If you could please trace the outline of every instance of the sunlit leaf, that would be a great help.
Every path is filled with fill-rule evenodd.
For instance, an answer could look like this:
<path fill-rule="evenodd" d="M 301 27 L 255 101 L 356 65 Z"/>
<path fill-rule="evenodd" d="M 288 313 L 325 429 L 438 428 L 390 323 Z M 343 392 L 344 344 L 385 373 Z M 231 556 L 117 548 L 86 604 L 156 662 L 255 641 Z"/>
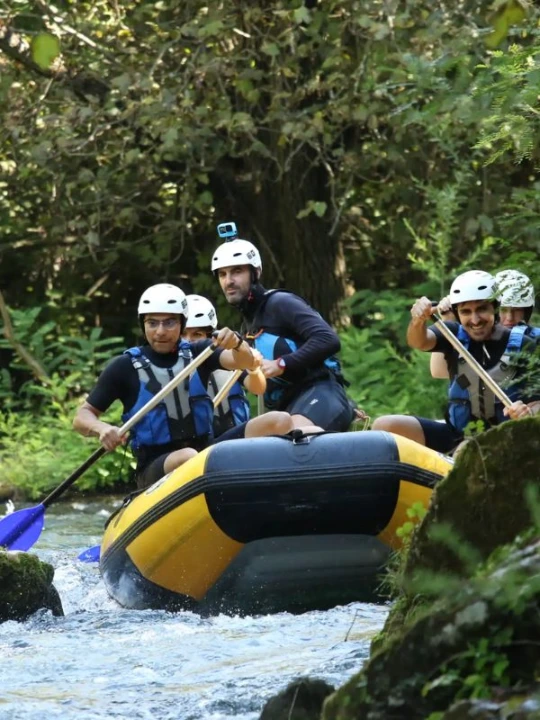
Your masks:
<path fill-rule="evenodd" d="M 303 5 L 298 8 L 294 10 L 294 18 L 296 23 L 299 24 L 301 23 L 308 24 L 311 22 L 311 14 L 309 10 Z"/>
<path fill-rule="evenodd" d="M 49 33 L 41 33 L 32 39 L 31 46 L 31 55 L 34 62 L 40 67 L 45 70 L 50 68 L 54 61 L 60 54 L 60 42 L 57 37 Z"/>
<path fill-rule="evenodd" d="M 506 39 L 510 27 L 523 21 L 527 15 L 527 9 L 525 4 L 520 0 L 503 0 L 496 8 L 490 19 L 493 30 L 485 39 L 486 46 L 490 49 L 494 49 Z"/>

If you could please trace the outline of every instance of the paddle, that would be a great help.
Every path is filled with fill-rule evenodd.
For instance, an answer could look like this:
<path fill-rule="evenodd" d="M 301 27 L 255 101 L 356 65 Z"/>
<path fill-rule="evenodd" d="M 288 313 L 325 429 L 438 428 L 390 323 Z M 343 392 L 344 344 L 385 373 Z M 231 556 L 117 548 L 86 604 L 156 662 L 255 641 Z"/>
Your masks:
<path fill-rule="evenodd" d="M 438 314 L 432 313 L 436 319 L 434 324 L 453 347 L 460 354 L 470 367 L 474 370 L 484 383 L 506 407 L 510 407 L 513 403 L 510 399 L 488 373 L 476 360 L 460 341 L 444 323 Z"/>
<path fill-rule="evenodd" d="M 105 448 L 100 447 L 37 506 L 23 509 L 11 514 L 0 520 L 0 548 L 4 547 L 10 550 L 29 550 L 38 539 L 43 529 L 45 509 L 51 504 L 101 457 L 106 453 Z M 120 435 L 124 435 L 135 425 L 166 396 L 209 357 L 216 347 L 211 344 L 166 385 L 145 405 L 119 429 Z"/>
<path fill-rule="evenodd" d="M 234 370 L 230 375 L 215 397 L 213 401 L 214 408 L 217 408 L 226 397 L 234 384 L 237 382 L 243 371 L 241 370 Z"/>

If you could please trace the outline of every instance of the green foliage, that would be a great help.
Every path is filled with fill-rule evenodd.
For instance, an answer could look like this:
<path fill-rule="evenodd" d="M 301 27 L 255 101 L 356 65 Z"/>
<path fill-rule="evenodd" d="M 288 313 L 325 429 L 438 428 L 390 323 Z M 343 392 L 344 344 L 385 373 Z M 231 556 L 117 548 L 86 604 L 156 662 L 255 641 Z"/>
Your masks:
<path fill-rule="evenodd" d="M 540 218 L 537 90 L 540 52 L 539 9 L 533 5 L 525 18 L 519 0 L 448 3 L 438 0 L 398 3 L 331 0 L 309 9 L 295 0 L 172 3 L 98 0 L 63 3 L 52 13 L 34 0 L 5 0 L 1 11 L 0 66 L 0 286 L 12 311 L 17 337 L 43 367 L 48 379 L 37 383 L 29 363 L 0 342 L 0 395 L 4 409 L 42 409 L 47 403 L 62 406 L 90 385 L 105 359 L 133 336 L 136 300 L 145 286 L 167 279 L 216 301 L 221 322 L 238 326 L 239 316 L 228 307 L 208 270 L 217 222 L 231 218 L 262 248 L 265 284 L 287 286 L 305 296 L 328 318 L 347 326 L 349 312 L 341 300 L 353 290 L 353 326 L 342 334 L 344 367 L 352 396 L 373 416 L 406 411 L 429 417 L 442 417 L 446 383 L 430 379 L 427 354 L 412 352 L 403 343 L 409 308 L 417 289 L 436 297 L 444 293 L 453 274 L 478 263 L 490 269 L 514 266 L 517 258 L 526 258 L 536 283 Z M 40 38 L 48 38 L 48 57 L 41 63 Z"/>
<path fill-rule="evenodd" d="M 495 8 L 490 20 L 493 30 L 485 39 L 486 46 L 491 49 L 497 48 L 507 37 L 510 27 L 523 21 L 527 15 L 527 4 L 526 0 L 500 0 L 495 3 Z"/>
<path fill-rule="evenodd" d="M 509 365 L 514 371 L 517 377 L 527 390 L 527 397 L 538 397 L 540 394 L 540 350 L 537 343 L 536 346 L 532 342 L 529 347 L 511 357 Z M 512 385 L 512 380 L 511 378 L 500 384 L 504 389 Z"/>
<path fill-rule="evenodd" d="M 0 395 L 3 410 L 0 414 L 0 472 L 5 483 L 15 486 L 30 498 L 38 498 L 57 485 L 85 460 L 92 451 L 91 445 L 72 430 L 72 421 L 82 394 L 92 386 L 98 374 L 109 359 L 123 350 L 124 344 L 120 337 L 102 338 L 102 328 L 93 328 L 84 335 L 78 335 L 78 328 L 68 328 L 68 335 L 57 320 L 43 320 L 44 308 L 34 307 L 28 309 L 14 309 L 10 311 L 11 332 L 16 342 L 32 359 L 32 369 L 40 367 L 40 377 L 28 379 L 27 356 L 13 351 L 13 340 L 0 336 L 0 350 L 8 351 L 12 356 L 9 368 L 4 368 L 0 376 Z M 121 452 L 105 456 L 78 481 L 77 488 L 82 490 L 111 488 L 129 479 L 130 454 L 124 460 Z M 112 422 L 119 422 L 119 409 L 114 409 Z"/>
<path fill-rule="evenodd" d="M 467 425 L 464 430 L 464 436 L 467 438 L 471 438 L 483 432 L 487 429 L 486 424 L 483 420 L 480 419 L 475 421 L 470 421 Z"/>
<path fill-rule="evenodd" d="M 467 200 L 467 191 L 471 183 L 471 172 L 459 170 L 455 176 L 454 182 L 445 184 L 439 188 L 426 183 L 421 188 L 426 202 L 432 209 L 432 218 L 425 231 L 426 237 L 420 237 L 409 220 L 405 218 L 404 223 L 414 239 L 414 250 L 407 256 L 415 267 L 423 272 L 428 279 L 438 284 L 438 299 L 447 295 L 452 279 L 466 269 L 480 265 L 483 260 L 490 264 L 489 257 L 495 247 L 503 242 L 491 236 L 493 222 L 485 215 L 479 215 L 477 219 L 469 221 L 469 228 L 474 227 L 483 231 L 483 236 L 476 246 L 470 249 L 467 255 L 460 264 L 456 263 L 454 248 L 456 239 L 459 235 L 462 216 Z"/>
<path fill-rule="evenodd" d="M 408 546 L 409 545 L 415 528 L 418 522 L 419 522 L 426 516 L 427 509 L 422 502 L 415 502 L 407 509 L 406 514 L 409 520 L 396 530 L 396 535 L 401 539 L 404 546 Z"/>
<path fill-rule="evenodd" d="M 445 571 L 415 570 L 413 577 L 406 575 L 407 557 L 416 522 L 410 522 L 424 517 L 426 513 L 422 507 L 411 507 L 409 519 L 399 531 L 404 540 L 403 550 L 393 553 L 382 588 L 387 595 L 402 605 L 403 625 L 407 625 L 432 604 L 460 596 L 463 591 L 463 578 L 468 576 L 470 588 L 503 609 L 519 614 L 523 613 L 531 600 L 540 591 L 540 578 L 527 576 L 525 558 L 522 566 L 518 561 L 506 567 L 504 575 L 494 573 L 495 569 L 537 536 L 540 529 L 540 493 L 534 484 L 526 487 L 525 498 L 530 511 L 530 527 L 511 542 L 495 549 L 488 558 L 483 561 L 477 548 L 462 537 L 455 528 L 445 523 L 432 524 L 429 533 L 430 541 L 435 542 L 448 549 L 459 559 L 462 570 L 458 575 Z"/>
<path fill-rule="evenodd" d="M 214 222 L 232 216 L 262 247 L 268 284 L 285 283 L 312 300 L 325 315 L 338 320 L 337 308 L 349 279 L 355 288 L 406 287 L 411 280 L 411 227 L 419 244 L 430 238 L 443 254 L 433 259 L 444 266 L 444 281 L 465 261 L 472 247 L 481 247 L 492 237 L 515 235 L 514 216 L 504 208 L 534 186 L 536 86 L 538 44 L 537 9 L 517 26 L 517 0 L 500 4 L 495 16 L 502 19 L 513 50 L 486 51 L 482 38 L 494 29 L 491 1 L 451 6 L 439 0 L 389 6 L 384 1 L 333 0 L 310 9 L 291 0 L 269 4 L 242 0 L 211 6 L 198 0 L 177 4 L 93 1 L 62 4 L 52 21 L 41 3 L 6 0 L 0 100 L 0 223 L 3 233 L 1 286 L 10 290 L 12 307 L 38 305 L 51 287 L 94 299 L 84 310 L 85 319 L 113 310 L 112 334 L 127 335 L 132 323 L 116 309 L 131 307 L 143 286 L 167 278 L 202 291 L 199 254 L 207 259 L 215 243 Z M 63 50 L 52 67 L 29 65 L 31 43 L 54 35 Z M 460 199 L 447 235 L 452 245 L 441 248 L 437 198 L 451 197 L 457 185 Z M 537 250 L 532 238 L 523 237 L 522 250 Z M 531 162 L 516 168 L 515 160 L 530 157 Z"/>
<path fill-rule="evenodd" d="M 537 108 L 537 98 L 538 80 L 540 76 L 540 49 L 536 36 L 534 43 L 525 45 L 512 44 L 507 52 L 497 51 L 491 57 L 488 65 L 482 65 L 478 83 L 474 89 L 476 97 L 482 96 L 491 98 L 492 102 L 490 110 L 482 120 L 480 127 L 481 133 L 477 143 L 477 148 L 488 150 L 488 163 L 495 163 L 506 155 L 513 157 L 519 162 L 530 159 L 536 167 L 538 159 L 539 118 Z"/>
<path fill-rule="evenodd" d="M 76 410 L 76 404 L 72 402 L 60 408 L 44 413 L 37 419 L 34 414 L 21 412 L 0 414 L 0 472 L 3 482 L 16 487 L 31 499 L 40 499 L 73 472 L 97 447 L 97 439 L 86 440 L 72 430 L 72 420 Z M 116 488 L 129 481 L 133 465 L 129 451 L 125 457 L 123 448 L 104 456 L 77 481 L 75 488 L 82 491 L 90 490 L 95 491 Z M 119 411 L 111 414 L 109 421 L 119 423 Z"/>
<path fill-rule="evenodd" d="M 42 321 L 43 309 L 39 307 L 25 309 L 13 309 L 10 313 L 13 332 L 17 342 L 22 345 L 45 374 L 40 378 L 25 379 L 28 373 L 28 363 L 25 357 L 13 352 L 12 341 L 0 336 L 0 349 L 11 351 L 12 357 L 8 368 L 4 368 L 0 377 L 0 395 L 4 409 L 37 409 L 45 404 L 57 408 L 63 407 L 67 401 L 78 396 L 92 385 L 105 364 L 111 357 L 122 352 L 124 348 L 123 339 L 116 337 L 102 337 L 103 328 L 92 328 L 83 335 L 71 333 L 66 335 L 59 323 L 53 320 Z"/>
<path fill-rule="evenodd" d="M 493 686 L 507 687 L 511 684 L 508 671 L 510 663 L 506 650 L 511 643 L 512 635 L 512 628 L 505 628 L 488 638 L 481 638 L 477 641 L 469 644 L 466 650 L 457 654 L 451 661 L 447 662 L 433 673 L 441 671 L 435 679 L 426 683 L 422 691 L 424 697 L 434 690 L 442 687 L 455 686 L 455 700 L 466 698 L 487 698 L 491 696 Z"/>
<path fill-rule="evenodd" d="M 352 327 L 341 335 L 342 348 L 341 357 L 345 377 L 351 384 L 347 391 L 371 417 L 389 413 L 405 413 L 437 418 L 442 418 L 445 408 L 447 383 L 432 379 L 429 370 L 429 354 L 410 350 L 405 341 L 406 328 L 410 317 L 409 309 L 413 301 L 405 292 L 393 291 L 374 292 L 366 290 L 357 292 L 351 301 L 351 313 L 363 324 L 362 328 Z"/>
<path fill-rule="evenodd" d="M 398 598 L 402 594 L 404 586 L 404 573 L 406 558 L 413 536 L 416 527 L 423 519 L 427 513 L 427 509 L 422 502 L 415 502 L 405 511 L 408 519 L 401 527 L 396 528 L 396 535 L 401 539 L 402 545 L 400 549 L 393 552 L 388 563 L 380 585 L 380 589 L 381 593 L 392 599 Z"/>

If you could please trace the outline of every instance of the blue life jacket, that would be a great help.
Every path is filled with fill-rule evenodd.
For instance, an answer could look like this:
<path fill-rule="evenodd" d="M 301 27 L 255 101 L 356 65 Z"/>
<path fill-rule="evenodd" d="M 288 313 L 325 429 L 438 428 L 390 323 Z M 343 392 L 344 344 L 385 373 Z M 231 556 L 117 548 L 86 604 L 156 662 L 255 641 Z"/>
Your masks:
<path fill-rule="evenodd" d="M 526 334 L 527 336 L 533 338 L 531 339 L 539 340 L 540 338 L 540 327 L 536 327 L 528 325 L 527 327 Z"/>
<path fill-rule="evenodd" d="M 214 409 L 214 436 L 217 437 L 227 430 L 240 425 L 246 422 L 250 419 L 250 410 L 249 403 L 242 385 L 240 381 L 236 381 L 232 386 L 227 395 L 217 408 Z M 230 376 L 230 371 L 224 370 L 217 370 L 210 374 L 208 389 L 208 393 L 213 400 Z"/>
<path fill-rule="evenodd" d="M 258 320 L 269 297 L 277 292 L 285 292 L 306 301 L 294 293 L 285 290 L 271 289 L 266 292 L 263 301 L 259 307 L 251 324 L 253 329 L 246 335 L 246 339 L 268 360 L 274 360 L 280 357 L 296 351 L 299 346 L 293 339 L 270 333 L 257 326 Z M 288 390 L 292 389 L 295 384 L 282 376 L 267 379 L 267 389 L 264 395 L 264 404 L 269 409 L 276 408 L 283 399 Z M 313 368 L 313 379 L 319 378 L 330 373 L 342 384 L 346 384 L 341 371 L 341 364 L 335 356 L 331 356 L 324 361 L 320 368 Z"/>
<path fill-rule="evenodd" d="M 161 445 L 197 438 L 212 437 L 213 404 L 197 373 L 194 373 L 172 391 L 153 409 L 144 416 L 131 431 L 130 443 L 135 453 L 143 447 Z M 178 346 L 178 359 L 172 368 L 161 368 L 151 363 L 138 346 L 125 351 L 131 358 L 133 366 L 138 373 L 140 386 L 138 397 L 133 407 L 121 416 L 124 423 L 129 419 L 158 393 L 167 383 L 187 366 L 192 359 L 190 343 L 183 341 Z"/>
<path fill-rule="evenodd" d="M 461 432 L 473 418 L 484 420 L 491 425 L 496 425 L 508 419 L 503 413 L 503 405 L 483 383 L 471 367 L 460 356 L 456 374 L 449 386 L 448 397 L 449 402 L 448 411 L 448 419 L 455 429 Z M 497 364 L 486 372 L 500 385 L 511 381 L 517 369 L 511 365 L 511 355 L 520 352 L 528 326 L 524 325 L 516 325 L 510 332 L 506 348 Z M 505 388 L 505 392 L 512 402 L 518 400 L 523 389 L 520 382 Z M 460 324 L 457 336 L 465 348 L 469 349 L 470 337 Z"/>

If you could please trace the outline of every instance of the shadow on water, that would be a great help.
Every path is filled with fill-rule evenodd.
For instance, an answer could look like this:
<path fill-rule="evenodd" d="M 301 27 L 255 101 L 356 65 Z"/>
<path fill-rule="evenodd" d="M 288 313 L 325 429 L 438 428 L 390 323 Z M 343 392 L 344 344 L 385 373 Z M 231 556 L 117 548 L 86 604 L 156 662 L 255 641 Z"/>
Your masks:
<path fill-rule="evenodd" d="M 60 619 L 41 613 L 24 623 L 7 622 L 0 626 L 0 720 L 36 720 L 73 717 L 79 720 L 233 720 L 256 720 L 266 699 L 296 677 L 312 675 L 339 686 L 358 669 L 367 655 L 370 638 L 379 630 L 387 614 L 387 607 L 358 603 L 326 611 L 294 615 L 284 613 L 268 616 L 203 618 L 188 612 L 172 614 L 161 611 L 130 611 L 121 608 L 107 596 L 96 566 L 77 562 L 77 554 L 87 546 L 99 543 L 104 521 L 115 506 L 114 498 L 60 504 L 47 510 L 47 524 L 34 552 L 55 566 L 55 584 L 61 596 L 66 616 Z"/>

